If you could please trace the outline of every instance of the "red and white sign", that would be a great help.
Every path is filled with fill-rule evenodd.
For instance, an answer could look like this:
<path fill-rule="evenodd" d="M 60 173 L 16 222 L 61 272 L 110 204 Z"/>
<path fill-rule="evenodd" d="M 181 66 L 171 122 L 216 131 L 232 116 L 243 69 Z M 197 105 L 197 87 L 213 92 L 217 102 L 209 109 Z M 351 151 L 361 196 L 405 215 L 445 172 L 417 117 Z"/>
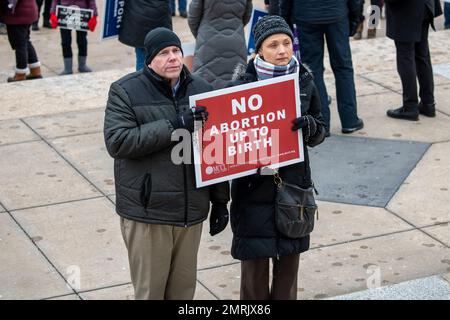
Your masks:
<path fill-rule="evenodd" d="M 209 185 L 256 173 L 258 167 L 267 167 L 276 168 L 304 161 L 302 130 L 292 131 L 293 120 L 301 115 L 298 73 L 283 76 L 201 94 L 190 97 L 190 107 L 205 106 L 209 114 L 208 120 L 200 130 L 194 132 L 193 139 L 196 180 L 197 187 Z"/>

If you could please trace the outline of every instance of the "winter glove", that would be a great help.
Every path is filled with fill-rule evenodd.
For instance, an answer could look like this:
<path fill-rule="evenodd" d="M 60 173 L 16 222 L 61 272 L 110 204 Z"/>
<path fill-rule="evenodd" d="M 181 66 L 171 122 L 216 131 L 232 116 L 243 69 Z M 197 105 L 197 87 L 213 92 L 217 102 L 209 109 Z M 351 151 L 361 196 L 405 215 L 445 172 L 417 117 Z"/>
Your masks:
<path fill-rule="evenodd" d="M 56 15 L 54 14 L 56 13 L 51 13 L 50 16 L 50 22 L 51 26 L 53 29 L 57 28 L 58 24 L 58 20 Z"/>
<path fill-rule="evenodd" d="M 97 18 L 96 16 L 92 16 L 88 22 L 88 27 L 91 32 L 94 32 L 95 29 L 97 24 Z"/>
<path fill-rule="evenodd" d="M 223 231 L 226 227 L 228 223 L 229 219 L 229 215 L 227 207 L 227 205 L 223 203 L 213 203 L 210 216 L 210 221 L 209 219 L 210 225 L 210 235 L 213 236 Z"/>
<path fill-rule="evenodd" d="M 301 127 L 305 141 L 308 141 L 310 137 L 314 136 L 316 134 L 317 130 L 317 125 L 315 119 L 310 115 L 306 115 L 295 119 L 294 118 L 292 130 L 294 130 L 292 131 L 299 130 Z"/>
<path fill-rule="evenodd" d="M 170 120 L 171 123 L 175 130 L 180 128 L 185 129 L 192 133 L 194 130 L 194 121 L 200 121 L 205 122 L 207 119 L 209 114 L 206 110 L 206 107 L 196 106 L 194 112 L 190 109 L 189 109 L 182 113 L 178 115 L 173 119 Z"/>

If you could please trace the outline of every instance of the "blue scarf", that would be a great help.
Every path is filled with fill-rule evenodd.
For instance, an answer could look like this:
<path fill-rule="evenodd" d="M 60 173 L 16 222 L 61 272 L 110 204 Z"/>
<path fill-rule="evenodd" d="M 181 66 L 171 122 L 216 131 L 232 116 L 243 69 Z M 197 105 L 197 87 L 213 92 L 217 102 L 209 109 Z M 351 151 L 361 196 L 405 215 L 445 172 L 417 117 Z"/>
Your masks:
<path fill-rule="evenodd" d="M 254 64 L 257 74 L 259 80 L 263 80 L 294 73 L 298 71 L 299 67 L 299 63 L 297 59 L 293 56 L 288 64 L 284 66 L 277 66 L 267 62 L 262 59 L 258 53 L 254 60 Z"/>

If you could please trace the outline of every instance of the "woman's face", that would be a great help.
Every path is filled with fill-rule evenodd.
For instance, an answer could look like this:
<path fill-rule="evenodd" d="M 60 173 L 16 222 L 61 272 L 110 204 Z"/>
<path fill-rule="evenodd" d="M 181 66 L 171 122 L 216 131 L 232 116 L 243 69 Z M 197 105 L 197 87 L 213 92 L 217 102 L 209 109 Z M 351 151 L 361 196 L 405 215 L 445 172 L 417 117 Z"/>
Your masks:
<path fill-rule="evenodd" d="M 266 38 L 262 43 L 258 53 L 263 60 L 274 65 L 279 66 L 283 66 L 287 65 L 290 61 L 293 55 L 293 46 L 291 38 L 287 35 L 283 33 L 274 34 Z"/>

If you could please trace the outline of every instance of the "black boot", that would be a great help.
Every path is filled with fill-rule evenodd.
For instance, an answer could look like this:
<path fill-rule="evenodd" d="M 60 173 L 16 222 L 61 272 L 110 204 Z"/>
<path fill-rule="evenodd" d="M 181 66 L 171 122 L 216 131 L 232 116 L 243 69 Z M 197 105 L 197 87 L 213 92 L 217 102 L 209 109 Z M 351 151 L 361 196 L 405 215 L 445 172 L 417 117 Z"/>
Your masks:
<path fill-rule="evenodd" d="M 428 117 L 435 117 L 436 115 L 435 107 L 435 103 L 431 104 L 423 104 L 421 101 L 419 104 L 418 110 L 419 108 L 419 113 Z"/>
<path fill-rule="evenodd" d="M 415 121 L 419 120 L 419 116 L 418 118 L 419 112 L 418 107 L 412 107 L 402 106 L 402 107 L 395 109 L 389 109 L 387 112 L 387 116 L 392 118 L 408 120 Z"/>

